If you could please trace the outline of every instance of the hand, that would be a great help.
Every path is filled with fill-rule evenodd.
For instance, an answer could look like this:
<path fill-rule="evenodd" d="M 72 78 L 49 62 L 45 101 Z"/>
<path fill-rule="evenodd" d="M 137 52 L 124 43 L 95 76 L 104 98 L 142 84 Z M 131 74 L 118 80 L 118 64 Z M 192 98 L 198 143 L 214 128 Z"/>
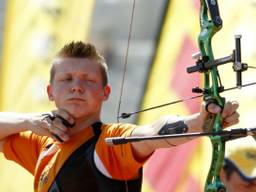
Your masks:
<path fill-rule="evenodd" d="M 48 136 L 54 139 L 55 140 L 62 141 L 60 142 L 67 141 L 69 138 L 69 128 L 71 128 L 74 124 L 74 120 L 68 113 L 63 110 L 56 110 L 49 113 L 45 113 L 40 115 L 32 116 L 30 118 L 31 129 L 30 130 L 38 135 L 44 136 Z"/>
<path fill-rule="evenodd" d="M 222 124 L 224 128 L 237 124 L 239 122 L 239 118 L 240 116 L 238 112 L 237 111 L 237 110 L 239 106 L 238 102 L 234 101 L 231 102 L 229 101 L 225 103 L 224 108 L 222 113 L 223 123 L 224 124 Z"/>
<path fill-rule="evenodd" d="M 227 101 L 225 104 L 222 112 L 221 115 L 223 119 L 222 124 L 224 129 L 225 128 L 231 126 L 238 123 L 239 121 L 239 114 L 237 111 L 239 104 L 235 101 Z M 217 105 L 212 103 L 208 105 L 208 111 L 211 113 L 216 114 L 221 112 L 221 108 Z M 200 119 L 205 120 L 209 114 L 206 110 L 205 107 L 205 103 L 203 103 L 201 108 L 200 115 Z"/>

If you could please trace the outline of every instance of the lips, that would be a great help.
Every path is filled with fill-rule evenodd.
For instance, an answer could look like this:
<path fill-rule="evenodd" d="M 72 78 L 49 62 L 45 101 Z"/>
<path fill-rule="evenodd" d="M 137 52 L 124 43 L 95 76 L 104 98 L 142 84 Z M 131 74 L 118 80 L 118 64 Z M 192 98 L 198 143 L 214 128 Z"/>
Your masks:
<path fill-rule="evenodd" d="M 71 101 L 76 101 L 85 102 L 86 100 L 82 98 L 76 98 L 78 97 L 74 98 L 70 98 L 66 100 Z"/>

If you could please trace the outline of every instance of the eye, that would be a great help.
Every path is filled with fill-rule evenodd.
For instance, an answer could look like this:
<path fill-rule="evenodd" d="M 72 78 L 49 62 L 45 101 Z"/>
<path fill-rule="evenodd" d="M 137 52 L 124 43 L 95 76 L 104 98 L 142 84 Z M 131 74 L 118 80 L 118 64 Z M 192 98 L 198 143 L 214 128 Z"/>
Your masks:
<path fill-rule="evenodd" d="M 86 86 L 93 88 L 91 87 L 97 87 L 98 86 L 98 82 L 94 79 L 86 79 L 85 82 Z"/>
<path fill-rule="evenodd" d="M 92 82 L 96 82 L 96 80 L 92 79 L 87 79 L 87 81 Z"/>
<path fill-rule="evenodd" d="M 68 75 L 63 75 L 65 76 L 60 77 L 60 81 L 71 81 L 72 80 L 72 76 Z"/>
<path fill-rule="evenodd" d="M 95 78 L 91 77 L 87 75 L 85 75 L 81 77 L 82 78 L 80 79 L 86 83 L 95 83 L 96 82 Z"/>
<path fill-rule="evenodd" d="M 96 82 L 96 81 L 92 79 L 88 79 L 87 78 L 86 83 L 91 84 L 97 83 Z"/>

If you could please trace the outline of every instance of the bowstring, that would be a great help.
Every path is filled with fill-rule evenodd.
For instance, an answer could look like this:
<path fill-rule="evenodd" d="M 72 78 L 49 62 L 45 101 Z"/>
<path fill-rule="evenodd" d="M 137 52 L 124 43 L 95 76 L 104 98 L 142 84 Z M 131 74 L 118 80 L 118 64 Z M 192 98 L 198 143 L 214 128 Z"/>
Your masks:
<path fill-rule="evenodd" d="M 123 97 L 124 87 L 125 80 L 127 68 L 128 62 L 129 52 L 131 39 L 133 26 L 134 19 L 134 15 L 135 11 L 136 0 L 133 0 L 132 7 L 131 17 L 129 26 L 129 30 L 127 42 L 127 46 L 126 49 L 124 62 L 123 67 L 123 71 L 121 85 L 119 100 L 118 105 L 117 116 L 116 114 L 118 126 L 120 125 L 119 122 L 119 118 L 118 118 L 120 113 L 122 100 Z M 128 192 L 129 192 L 128 182 L 126 178 L 125 180 L 125 191 Z M 121 155 L 123 158 L 124 154 L 124 151 L 122 145 L 121 146 Z M 124 172 L 126 171 L 124 170 L 123 170 Z"/>
<path fill-rule="evenodd" d="M 131 39 L 133 26 L 134 16 L 135 10 L 136 0 L 133 0 L 132 9 L 131 18 L 129 26 L 129 31 L 128 35 L 127 44 L 125 55 L 125 58 L 123 68 L 123 73 L 122 77 L 120 93 L 118 105 L 117 116 L 117 121 L 119 124 L 119 118 L 118 118 L 120 113 L 122 100 L 123 97 L 124 87 L 125 80 L 127 68 L 128 63 L 128 59 L 130 46 Z"/>

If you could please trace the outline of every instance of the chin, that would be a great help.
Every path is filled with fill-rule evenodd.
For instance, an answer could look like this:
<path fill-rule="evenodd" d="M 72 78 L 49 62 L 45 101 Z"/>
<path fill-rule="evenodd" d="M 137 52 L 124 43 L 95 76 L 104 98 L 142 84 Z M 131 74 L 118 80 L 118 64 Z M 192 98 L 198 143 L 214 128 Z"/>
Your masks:
<path fill-rule="evenodd" d="M 72 107 L 64 109 L 74 118 L 77 119 L 85 117 L 88 115 L 88 112 L 87 112 L 83 110 L 82 109 L 81 111 L 82 107 Z"/>
<path fill-rule="evenodd" d="M 86 113 L 76 110 L 68 110 L 68 113 L 73 117 L 76 119 L 86 116 Z"/>

